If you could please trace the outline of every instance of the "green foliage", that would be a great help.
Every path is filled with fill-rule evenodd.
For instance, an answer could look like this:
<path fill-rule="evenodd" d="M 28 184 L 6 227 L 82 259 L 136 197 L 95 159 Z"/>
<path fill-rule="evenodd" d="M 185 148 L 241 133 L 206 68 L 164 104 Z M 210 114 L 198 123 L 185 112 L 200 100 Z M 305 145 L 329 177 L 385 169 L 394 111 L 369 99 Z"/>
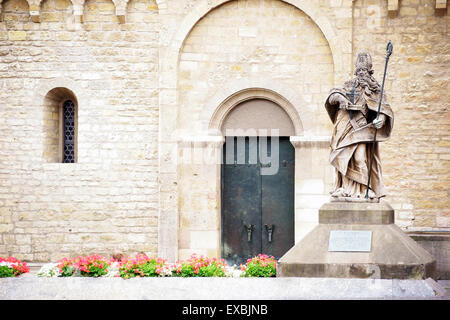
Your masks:
<path fill-rule="evenodd" d="M 61 277 L 70 277 L 75 275 L 79 276 L 88 277 L 98 277 L 103 276 L 107 274 L 110 263 L 109 261 L 100 255 L 95 254 L 87 257 L 79 257 L 71 259 L 65 258 L 59 261 L 57 267 L 59 268 Z"/>
<path fill-rule="evenodd" d="M 241 265 L 241 270 L 244 271 L 243 277 L 276 277 L 276 265 L 277 261 L 272 257 L 265 255 L 259 254 L 258 256 L 248 260 L 245 266 Z"/>
<path fill-rule="evenodd" d="M 185 263 L 180 263 L 182 264 L 175 269 L 177 270 L 174 270 L 172 276 L 177 277 L 192 277 L 196 276 L 194 273 L 194 268 L 192 265 Z"/>
<path fill-rule="evenodd" d="M 29 268 L 26 263 L 19 260 L 11 256 L 10 257 L 4 258 L 0 257 L 0 278 L 18 276 L 24 273 L 28 273 L 29 272 Z"/>
<path fill-rule="evenodd" d="M 172 272 L 172 276 L 177 277 L 226 277 L 226 265 L 223 260 L 219 260 L 215 258 L 210 259 L 202 256 L 197 257 L 194 253 L 190 259 L 178 263 L 173 267 Z"/>
<path fill-rule="evenodd" d="M 74 275 L 75 271 L 75 267 L 71 265 L 68 265 L 61 268 L 61 277 L 69 277 Z"/>
<path fill-rule="evenodd" d="M 13 277 L 15 276 L 14 271 L 14 269 L 10 267 L 6 266 L 0 266 L 0 278 Z"/>
<path fill-rule="evenodd" d="M 164 276 L 164 272 L 166 260 L 159 258 L 151 258 L 145 255 L 138 255 L 134 258 L 128 258 L 122 261 L 121 265 L 119 269 L 119 273 L 120 277 L 126 279 L 134 277 L 153 277 Z"/>

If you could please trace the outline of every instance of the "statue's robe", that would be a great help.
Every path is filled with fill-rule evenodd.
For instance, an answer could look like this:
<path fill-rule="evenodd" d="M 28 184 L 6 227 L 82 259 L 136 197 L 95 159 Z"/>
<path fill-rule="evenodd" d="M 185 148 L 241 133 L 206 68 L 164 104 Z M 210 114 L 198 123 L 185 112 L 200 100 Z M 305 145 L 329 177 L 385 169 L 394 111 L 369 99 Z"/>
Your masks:
<path fill-rule="evenodd" d="M 352 110 L 352 119 L 350 119 L 350 111 L 339 108 L 339 104 L 334 101 L 333 94 L 340 94 L 351 104 L 350 100 L 346 95 L 351 89 L 351 80 L 341 88 L 332 89 L 326 101 L 325 106 L 329 116 L 334 125 L 334 130 L 331 142 L 331 151 L 329 161 L 335 168 L 337 172 L 336 190 L 344 186 L 344 180 L 349 179 L 354 185 L 349 197 L 363 197 L 362 192 L 366 190 L 369 172 L 369 163 L 373 152 L 373 157 L 370 186 L 370 197 L 379 198 L 386 195 L 385 189 L 382 179 L 381 164 L 378 146 L 378 142 L 386 141 L 390 136 L 393 128 L 394 118 L 393 112 L 386 100 L 384 95 L 379 114 L 385 115 L 385 123 L 383 127 L 377 130 L 376 142 L 373 147 L 373 141 L 375 133 L 375 128 L 371 125 L 364 127 L 375 119 L 377 114 L 379 99 L 379 93 L 372 92 L 367 88 L 357 88 L 360 94 L 355 100 L 354 105 L 348 108 Z M 360 144 L 364 144 L 366 149 L 364 166 L 356 166 L 356 162 L 354 158 L 355 151 Z"/>

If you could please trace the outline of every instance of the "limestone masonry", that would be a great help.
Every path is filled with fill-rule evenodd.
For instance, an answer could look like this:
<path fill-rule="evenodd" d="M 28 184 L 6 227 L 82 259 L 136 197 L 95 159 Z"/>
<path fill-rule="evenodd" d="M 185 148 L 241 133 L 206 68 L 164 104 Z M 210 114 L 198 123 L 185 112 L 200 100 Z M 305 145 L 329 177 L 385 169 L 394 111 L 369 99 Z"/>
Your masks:
<path fill-rule="evenodd" d="M 406 232 L 450 232 L 450 93 L 449 68 L 450 62 L 449 7 L 446 1 L 432 0 L 320 0 L 316 1 L 298 0 L 128 0 L 0 0 L 0 256 L 14 255 L 18 259 L 37 262 L 55 261 L 63 257 L 96 253 L 108 256 L 116 252 L 127 254 L 142 252 L 174 260 L 186 258 L 192 253 L 221 257 L 220 163 L 223 138 L 221 125 L 229 110 L 243 101 L 255 98 L 272 100 L 291 117 L 296 135 L 290 138 L 295 150 L 295 236 L 297 242 L 318 224 L 318 209 L 328 200 L 334 179 L 334 170 L 328 163 L 329 143 L 332 127 L 323 105 L 330 89 L 353 76 L 355 59 L 361 49 L 367 48 L 372 56 L 376 80 L 382 81 L 386 44 L 390 39 L 394 45 L 385 86 L 386 93 L 395 115 L 393 134 L 380 148 L 384 180 L 388 195 L 386 199 L 395 210 L 395 223 Z M 75 102 L 75 163 L 61 163 L 62 134 L 61 105 L 67 98 Z M 192 149 L 198 150 L 210 162 L 179 161 Z"/>

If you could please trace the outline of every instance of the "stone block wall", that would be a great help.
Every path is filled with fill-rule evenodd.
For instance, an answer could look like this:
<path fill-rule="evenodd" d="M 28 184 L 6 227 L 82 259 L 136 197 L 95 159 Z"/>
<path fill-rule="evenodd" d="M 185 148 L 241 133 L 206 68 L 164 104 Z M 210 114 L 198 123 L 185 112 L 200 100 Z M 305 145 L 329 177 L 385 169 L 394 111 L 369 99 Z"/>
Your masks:
<path fill-rule="evenodd" d="M 325 110 L 322 106 L 324 97 L 334 84 L 334 65 L 330 47 L 321 30 L 311 18 L 294 6 L 277 0 L 268 1 L 256 0 L 247 1 L 230 1 L 213 9 L 196 24 L 185 40 L 180 56 L 178 75 L 178 129 L 181 135 L 198 135 L 207 134 L 202 119 L 211 97 L 230 85 L 243 86 L 239 90 L 252 85 L 251 80 L 260 79 L 289 88 L 302 99 L 302 103 L 296 106 L 303 124 L 303 134 L 316 135 L 324 135 L 331 131 L 332 127 Z M 220 178 L 214 167 L 204 170 L 197 165 L 184 164 L 178 167 L 180 234 L 180 253 L 183 258 L 194 252 L 212 253 L 217 246 L 220 238 L 220 197 L 216 197 L 214 180 Z M 300 225 L 307 223 L 305 216 L 318 204 L 304 198 L 318 198 L 325 190 L 324 182 L 319 190 L 310 190 L 309 194 L 299 193 L 297 198 L 296 219 Z M 304 159 L 312 159 L 312 148 L 304 145 L 301 153 L 297 155 L 298 171 L 297 178 L 300 183 L 316 178 L 322 180 L 325 176 L 324 172 L 313 173 Z M 204 241 L 194 240 L 204 234 Z M 306 207 L 301 204 L 310 201 Z M 194 197 L 203 201 L 193 201 Z M 221 255 L 216 251 L 213 255 Z"/>
<path fill-rule="evenodd" d="M 174 260 L 196 251 L 214 256 L 220 243 L 220 227 L 217 214 L 220 210 L 218 173 L 215 166 L 177 165 L 177 140 L 179 133 L 204 136 L 206 114 L 211 114 L 220 105 L 223 92 L 231 94 L 243 87 L 257 83 L 282 95 L 297 109 L 307 139 L 297 141 L 296 168 L 296 239 L 317 223 L 317 209 L 327 198 L 334 172 L 327 163 L 328 150 L 323 138 L 331 134 L 331 125 L 323 108 L 328 91 L 352 76 L 354 60 L 361 48 L 368 48 L 372 54 L 376 77 L 381 83 L 386 42 L 392 40 L 395 48 L 389 65 L 386 89 L 396 117 L 392 138 L 381 146 L 384 179 L 389 195 L 387 199 L 396 210 L 396 223 L 406 231 L 450 230 L 449 202 L 450 158 L 448 102 L 449 8 L 432 0 L 402 0 L 393 5 L 393 1 L 361 0 L 236 0 L 134 0 L 126 1 L 94 0 L 43 0 L 2 0 L 0 7 L 0 256 L 11 255 L 30 261 L 54 261 L 64 256 L 95 253 L 108 255 L 113 252 L 158 254 Z M 56 92 L 71 92 L 77 103 L 77 164 L 59 164 L 59 96 Z M 199 148 L 220 149 L 220 142 L 200 139 Z"/>
<path fill-rule="evenodd" d="M 388 191 L 387 199 L 396 211 L 396 223 L 406 230 L 417 231 L 433 229 L 448 229 L 450 225 L 449 197 L 450 185 L 450 141 L 449 130 L 450 120 L 448 107 L 450 99 L 449 63 L 450 63 L 449 9 L 436 9 L 434 0 L 407 0 L 399 1 L 399 8 L 390 15 L 388 8 L 388 1 L 379 1 L 359 0 L 354 2 L 353 43 L 353 58 L 355 59 L 360 49 L 365 48 L 371 50 L 375 72 L 374 76 L 381 82 L 384 66 L 385 48 L 389 39 L 394 43 L 394 51 L 389 62 L 386 83 L 387 94 L 395 116 L 394 130 L 391 139 L 382 145 L 381 152 L 383 167 L 383 175 Z"/>
<path fill-rule="evenodd" d="M 180 56 L 178 84 L 179 106 L 178 124 L 181 130 L 188 130 L 192 133 L 201 132 L 202 128 L 192 127 L 192 124 L 201 124 L 202 110 L 210 97 L 234 80 L 260 78 L 282 83 L 296 91 L 311 108 L 310 118 L 302 120 L 311 122 L 316 133 L 330 132 L 332 125 L 322 119 L 327 115 L 322 106 L 322 99 L 334 82 L 334 68 L 332 54 L 328 43 L 320 29 L 313 20 L 296 7 L 277 0 L 270 1 L 251 0 L 249 1 L 230 1 L 214 9 L 199 21 L 191 31 L 184 43 Z"/>
<path fill-rule="evenodd" d="M 143 251 L 153 255 L 157 253 L 158 178 L 158 9 L 154 1 L 131 0 L 127 7 L 127 24 L 119 24 L 113 1 L 89 0 L 84 4 L 84 23 L 75 22 L 72 3 L 65 0 L 44 0 L 40 7 L 40 23 L 31 21 L 27 2 L 23 0 L 7 0 L 2 3 L 2 19 L 0 27 L 0 256 L 13 255 L 29 261 L 54 261 L 63 257 L 97 252 L 108 256 L 114 252 L 132 253 Z M 58 95 L 53 94 L 59 87 L 74 93 L 78 110 L 78 162 L 73 164 L 58 163 L 57 147 L 58 139 Z"/>
<path fill-rule="evenodd" d="M 422 232 L 415 233 L 414 232 L 408 234 L 412 238 L 427 251 L 436 259 L 436 275 L 437 279 L 450 279 L 450 236 L 444 233 L 440 234 L 438 233 L 434 234 L 430 232 Z"/>

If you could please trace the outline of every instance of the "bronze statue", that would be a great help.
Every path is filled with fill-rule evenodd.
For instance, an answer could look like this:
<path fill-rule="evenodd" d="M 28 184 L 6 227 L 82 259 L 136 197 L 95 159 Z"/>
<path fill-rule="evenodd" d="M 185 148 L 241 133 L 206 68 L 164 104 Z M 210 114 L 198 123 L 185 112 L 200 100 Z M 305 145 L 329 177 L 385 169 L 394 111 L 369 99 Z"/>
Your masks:
<path fill-rule="evenodd" d="M 331 151 L 329 161 L 335 167 L 337 175 L 335 187 L 331 194 L 333 201 L 373 201 L 378 202 L 380 198 L 386 195 L 385 189 L 382 179 L 381 163 L 379 153 L 378 142 L 386 141 L 391 135 L 394 119 L 393 112 L 386 100 L 383 89 L 372 75 L 373 74 L 371 57 L 367 50 L 362 50 L 358 55 L 355 65 L 355 78 L 344 83 L 343 87 L 332 89 L 326 101 L 325 106 L 329 116 L 334 125 L 334 129 L 331 142 Z M 392 43 L 390 52 L 386 59 L 386 67 L 389 56 L 392 51 Z"/>

